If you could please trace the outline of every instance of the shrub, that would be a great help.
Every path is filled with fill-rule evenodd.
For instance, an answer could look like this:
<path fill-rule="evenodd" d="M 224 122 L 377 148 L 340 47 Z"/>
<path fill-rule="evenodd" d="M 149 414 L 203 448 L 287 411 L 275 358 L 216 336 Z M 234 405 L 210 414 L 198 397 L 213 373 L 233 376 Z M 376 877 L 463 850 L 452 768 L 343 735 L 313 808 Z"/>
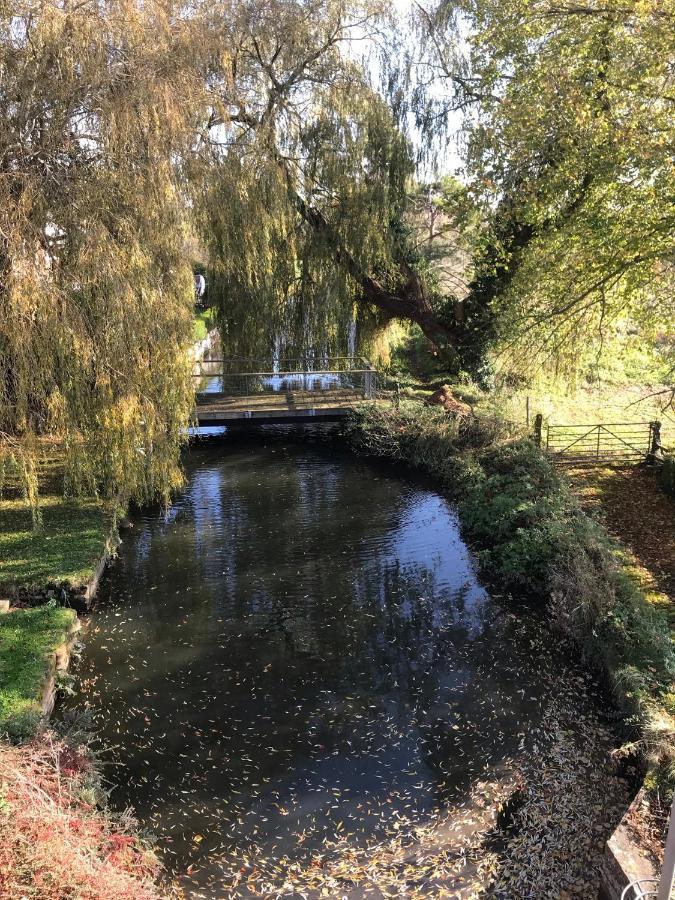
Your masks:
<path fill-rule="evenodd" d="M 37 900 L 71 897 L 86 900 L 156 900 L 162 895 L 153 882 L 159 871 L 158 859 L 130 830 L 132 823 L 128 817 L 113 817 L 96 806 L 97 782 L 91 758 L 86 749 L 68 744 L 51 734 L 19 747 L 0 743 L 0 897 L 30 897 Z"/>

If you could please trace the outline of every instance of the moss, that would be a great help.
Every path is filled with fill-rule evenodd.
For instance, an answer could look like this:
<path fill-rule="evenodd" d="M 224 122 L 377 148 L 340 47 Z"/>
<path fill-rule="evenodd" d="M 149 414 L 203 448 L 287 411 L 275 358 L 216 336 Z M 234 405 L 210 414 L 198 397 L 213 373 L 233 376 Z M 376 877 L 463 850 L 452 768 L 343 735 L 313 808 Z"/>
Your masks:
<path fill-rule="evenodd" d="M 32 529 L 30 508 L 23 499 L 0 500 L 0 584 L 4 589 L 38 587 L 51 583 L 58 584 L 66 582 L 74 586 L 84 583 L 93 573 L 97 563 L 104 551 L 110 523 L 101 504 L 95 501 L 65 499 L 58 495 L 42 493 L 40 499 L 40 507 L 42 515 L 42 527 L 37 530 Z"/>
<path fill-rule="evenodd" d="M 75 614 L 73 610 L 58 607 L 51 603 L 39 607 L 15 610 L 0 616 L 0 733 L 8 733 L 12 737 L 22 737 L 30 734 L 39 718 L 41 711 L 40 703 L 45 679 L 49 668 L 49 655 L 64 642 L 75 619 Z"/>

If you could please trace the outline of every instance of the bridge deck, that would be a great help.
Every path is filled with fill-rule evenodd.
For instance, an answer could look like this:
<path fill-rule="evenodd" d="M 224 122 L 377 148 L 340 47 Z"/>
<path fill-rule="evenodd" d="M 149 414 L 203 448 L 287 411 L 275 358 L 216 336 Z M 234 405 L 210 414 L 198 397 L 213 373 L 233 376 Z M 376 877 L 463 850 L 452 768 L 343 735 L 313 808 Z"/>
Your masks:
<path fill-rule="evenodd" d="M 281 391 L 244 395 L 236 395 L 214 392 L 198 393 L 196 399 L 196 416 L 199 426 L 215 426 L 254 420 L 259 424 L 269 424 L 285 422 L 301 422 L 319 418 L 325 421 L 337 420 L 347 416 L 356 405 L 366 402 L 382 402 L 382 400 L 366 400 L 363 391 L 346 389 L 307 391 L 290 389 Z"/>

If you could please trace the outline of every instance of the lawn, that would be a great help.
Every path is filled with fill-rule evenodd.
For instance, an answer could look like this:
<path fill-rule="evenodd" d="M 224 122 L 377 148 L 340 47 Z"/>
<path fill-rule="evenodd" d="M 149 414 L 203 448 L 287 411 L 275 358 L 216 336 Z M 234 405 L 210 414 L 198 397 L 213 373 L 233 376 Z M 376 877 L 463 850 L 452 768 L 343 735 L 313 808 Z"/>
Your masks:
<path fill-rule="evenodd" d="M 8 733 L 15 737 L 28 735 L 40 717 L 42 692 L 49 665 L 49 655 L 65 640 L 75 618 L 75 611 L 50 604 L 27 609 L 17 609 L 0 616 L 0 734 Z"/>
<path fill-rule="evenodd" d="M 42 528 L 33 531 L 30 511 L 26 502 L 20 498 L 0 500 L 0 589 L 41 587 L 66 582 L 73 586 L 81 585 L 91 577 L 104 551 L 109 530 L 109 522 L 100 503 L 93 500 L 81 500 L 65 499 L 57 494 L 47 493 L 40 496 L 40 508 L 42 515 Z"/>
<path fill-rule="evenodd" d="M 62 495 L 61 463 L 57 454 L 47 454 L 40 462 L 40 509 L 42 520 L 40 527 L 34 529 L 30 509 L 15 478 L 5 480 L 5 494 L 0 501 L 0 597 L 32 592 L 53 585 L 81 586 L 92 576 L 100 559 L 105 551 L 110 529 L 110 519 L 101 503 L 92 499 L 65 499 Z M 0 734 L 7 733 L 15 737 L 29 736 L 40 718 L 40 703 L 48 668 L 48 658 L 66 639 L 75 617 L 75 611 L 48 603 L 40 606 L 13 609 L 0 615 Z"/>
<path fill-rule="evenodd" d="M 215 311 L 212 307 L 204 310 L 196 310 L 193 326 L 193 338 L 194 342 L 202 341 L 207 335 L 209 331 L 215 327 Z"/>

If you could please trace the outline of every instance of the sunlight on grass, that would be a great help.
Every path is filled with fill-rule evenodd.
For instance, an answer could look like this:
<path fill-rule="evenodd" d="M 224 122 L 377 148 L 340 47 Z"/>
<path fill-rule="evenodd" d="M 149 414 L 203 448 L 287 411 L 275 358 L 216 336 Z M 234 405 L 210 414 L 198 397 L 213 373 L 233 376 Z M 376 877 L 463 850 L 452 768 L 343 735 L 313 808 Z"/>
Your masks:
<path fill-rule="evenodd" d="M 208 332 L 215 327 L 215 310 L 212 308 L 207 308 L 209 309 L 196 311 L 193 326 L 193 340 L 196 342 L 201 341 L 207 336 Z"/>
<path fill-rule="evenodd" d="M 564 392 L 535 387 L 495 393 L 479 401 L 479 408 L 499 408 L 507 419 L 525 424 L 527 396 L 530 398 L 530 422 L 537 413 L 542 413 L 545 423 L 553 424 L 640 423 L 658 420 L 662 422 L 662 441 L 665 447 L 675 447 L 675 416 L 672 411 L 664 412 L 659 407 L 658 398 L 647 396 L 658 388 L 650 385 L 608 385 L 586 385 L 569 394 Z"/>
<path fill-rule="evenodd" d="M 0 733 L 8 731 L 15 736 L 29 733 L 40 714 L 40 703 L 45 678 L 48 673 L 48 655 L 64 642 L 76 616 L 74 610 L 48 605 L 27 609 L 18 609 L 0 616 Z"/>
<path fill-rule="evenodd" d="M 101 504 L 95 501 L 66 500 L 56 495 L 42 495 L 39 502 L 44 524 L 38 531 L 32 530 L 30 510 L 23 499 L 0 500 L 0 585 L 24 588 L 64 582 L 74 586 L 84 583 L 92 574 L 105 548 L 109 523 Z"/>

